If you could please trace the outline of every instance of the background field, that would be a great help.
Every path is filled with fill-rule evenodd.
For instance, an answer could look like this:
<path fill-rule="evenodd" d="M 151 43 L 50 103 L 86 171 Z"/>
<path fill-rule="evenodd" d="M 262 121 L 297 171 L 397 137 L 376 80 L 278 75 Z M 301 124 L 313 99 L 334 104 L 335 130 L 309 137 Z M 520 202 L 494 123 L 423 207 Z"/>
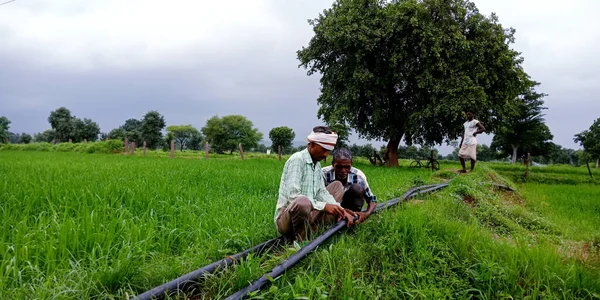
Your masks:
<path fill-rule="evenodd" d="M 76 298 L 121 299 L 144 291 L 218 259 L 277 236 L 272 220 L 283 162 L 263 155 L 247 155 L 243 162 L 238 156 L 220 156 L 215 159 L 198 159 L 201 153 L 170 159 L 157 154 L 150 157 L 73 153 L 0 151 L 0 273 L 0 298 Z M 600 294 L 600 187 L 587 176 L 587 169 L 569 167 L 534 169 L 531 174 L 543 178 L 561 178 L 570 184 L 511 183 L 513 176 L 523 171 L 521 167 L 498 164 L 480 164 L 475 173 L 456 178 L 444 192 L 416 200 L 371 218 L 359 227 L 336 236 L 299 265 L 258 295 L 265 298 L 322 297 L 366 299 L 381 298 L 427 298 L 454 297 L 501 298 L 508 295 L 518 298 L 524 297 L 595 298 Z M 443 181 L 453 177 L 458 164 L 442 162 L 443 170 L 433 174 L 428 170 L 407 168 L 409 161 L 403 161 L 400 168 L 374 167 L 360 160 L 355 164 L 369 176 L 369 183 L 381 201 L 396 197 L 415 185 Z M 241 264 L 212 276 L 200 284 L 206 298 L 223 298 L 268 271 L 295 250 L 285 249 L 276 253 L 250 258 Z M 519 190 L 516 194 L 496 191 L 481 182 L 506 182 Z"/>

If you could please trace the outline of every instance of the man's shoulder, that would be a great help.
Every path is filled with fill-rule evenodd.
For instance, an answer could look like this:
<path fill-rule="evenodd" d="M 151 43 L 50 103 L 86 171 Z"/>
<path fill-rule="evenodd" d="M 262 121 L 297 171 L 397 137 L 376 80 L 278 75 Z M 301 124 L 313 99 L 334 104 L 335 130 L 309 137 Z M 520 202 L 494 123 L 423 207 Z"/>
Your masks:
<path fill-rule="evenodd" d="M 329 166 L 323 167 L 322 170 L 323 173 L 327 173 L 332 171 L 333 169 L 333 168 L 330 164 Z"/>
<path fill-rule="evenodd" d="M 366 176 L 360 169 L 353 167 L 351 168 L 351 172 L 361 177 L 366 178 Z"/>
<path fill-rule="evenodd" d="M 288 161 L 297 160 L 304 160 L 305 158 L 305 150 L 302 150 L 294 153 L 289 157 Z"/>

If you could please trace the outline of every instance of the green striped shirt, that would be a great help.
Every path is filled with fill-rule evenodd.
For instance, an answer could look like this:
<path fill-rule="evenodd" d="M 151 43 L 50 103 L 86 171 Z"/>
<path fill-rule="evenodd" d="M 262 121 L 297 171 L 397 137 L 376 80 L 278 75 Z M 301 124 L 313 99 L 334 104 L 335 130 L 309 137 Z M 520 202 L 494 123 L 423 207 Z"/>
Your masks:
<path fill-rule="evenodd" d="M 295 153 L 286 161 L 281 178 L 279 192 L 279 196 L 274 217 L 275 222 L 283 209 L 287 207 L 294 199 L 300 196 L 305 196 L 309 198 L 312 203 L 314 209 L 319 210 L 323 210 L 326 204 L 332 204 L 339 205 L 332 196 L 326 189 L 319 161 L 315 165 L 307 149 L 303 150 Z"/>

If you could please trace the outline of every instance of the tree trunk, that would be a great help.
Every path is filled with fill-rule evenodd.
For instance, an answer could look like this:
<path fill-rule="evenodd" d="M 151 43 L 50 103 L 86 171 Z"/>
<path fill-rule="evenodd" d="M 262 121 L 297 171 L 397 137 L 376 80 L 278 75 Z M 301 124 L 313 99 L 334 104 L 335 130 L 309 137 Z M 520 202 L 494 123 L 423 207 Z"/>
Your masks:
<path fill-rule="evenodd" d="M 515 163 L 517 158 L 517 153 L 518 147 L 519 146 L 511 145 L 513 149 L 512 160 L 511 164 L 514 164 Z"/>
<path fill-rule="evenodd" d="M 594 167 L 599 168 L 600 160 L 600 159 L 599 157 L 596 161 L 596 166 Z"/>
<path fill-rule="evenodd" d="M 389 158 L 387 162 L 387 166 L 390 167 L 395 167 L 399 166 L 398 161 L 398 147 L 400 142 L 403 135 L 402 133 L 399 137 L 395 137 L 389 140 L 387 146 L 387 151 L 389 155 Z"/>

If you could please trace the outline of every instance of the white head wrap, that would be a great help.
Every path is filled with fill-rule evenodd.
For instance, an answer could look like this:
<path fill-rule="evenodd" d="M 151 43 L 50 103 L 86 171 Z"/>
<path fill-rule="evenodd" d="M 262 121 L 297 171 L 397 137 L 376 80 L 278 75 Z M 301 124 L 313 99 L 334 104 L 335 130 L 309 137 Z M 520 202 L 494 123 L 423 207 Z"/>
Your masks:
<path fill-rule="evenodd" d="M 338 135 L 334 132 L 330 134 L 320 132 L 316 132 L 316 134 L 313 130 L 310 135 L 307 138 L 309 143 L 310 142 L 314 142 L 319 145 L 325 149 L 329 151 L 333 150 L 338 138 Z"/>

